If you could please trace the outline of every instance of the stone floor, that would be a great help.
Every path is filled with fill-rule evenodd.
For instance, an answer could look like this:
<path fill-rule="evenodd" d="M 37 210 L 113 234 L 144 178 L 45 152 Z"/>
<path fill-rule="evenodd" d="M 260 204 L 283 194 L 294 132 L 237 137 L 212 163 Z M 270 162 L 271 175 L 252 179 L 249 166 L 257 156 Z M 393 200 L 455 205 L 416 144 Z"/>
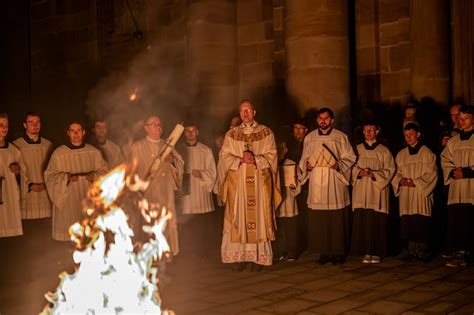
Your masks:
<path fill-rule="evenodd" d="M 459 268 L 444 267 L 445 260 L 438 258 L 427 264 L 415 261 L 406 262 L 393 258 L 389 258 L 376 265 L 364 265 L 357 257 L 350 257 L 343 266 L 314 266 L 315 255 L 305 254 L 295 263 L 282 262 L 258 272 L 247 270 L 236 272 L 228 265 L 220 264 L 218 253 L 214 253 L 211 257 L 205 258 L 178 256 L 161 272 L 160 289 L 164 307 L 180 314 L 333 314 L 339 313 L 352 314 L 393 313 L 415 314 L 434 313 L 474 313 L 474 266 Z M 0 247 L 2 255 L 0 273 L 0 315 L 35 314 L 42 310 L 46 302 L 43 296 L 48 290 L 52 290 L 59 284 L 57 275 L 62 271 L 73 271 L 71 246 L 51 240 L 48 231 L 50 222 L 30 222 L 25 225 L 25 235 L 20 237 L 0 239 Z"/>

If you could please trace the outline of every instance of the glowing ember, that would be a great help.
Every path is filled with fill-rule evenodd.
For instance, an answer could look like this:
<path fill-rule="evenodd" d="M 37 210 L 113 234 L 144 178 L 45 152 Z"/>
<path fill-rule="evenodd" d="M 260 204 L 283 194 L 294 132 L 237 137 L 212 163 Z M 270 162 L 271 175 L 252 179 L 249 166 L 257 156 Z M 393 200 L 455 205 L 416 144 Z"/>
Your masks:
<path fill-rule="evenodd" d="M 120 165 L 94 184 L 89 191 L 85 207 L 86 218 L 81 223 L 76 223 L 70 227 L 71 238 L 76 244 L 76 249 L 73 255 L 74 262 L 80 266 L 72 275 L 64 272 L 60 275 L 60 284 L 54 293 L 48 292 L 45 296 L 49 303 L 43 310 L 41 314 L 170 314 L 173 312 L 161 311 L 157 283 L 157 269 L 152 267 L 152 261 L 169 253 L 169 247 L 163 232 L 171 215 L 166 209 L 157 210 L 156 206 L 148 203 L 144 198 L 138 203 L 145 220 L 149 225 L 143 227 L 144 231 L 154 236 L 146 243 L 138 253 L 134 253 L 132 240 L 133 232 L 127 222 L 127 217 L 123 210 L 116 204 L 117 200 L 123 193 L 126 184 L 130 183 L 130 179 L 126 177 L 127 165 Z M 138 182 L 146 188 L 146 184 Z M 136 191 L 129 187 L 129 191 Z"/>
<path fill-rule="evenodd" d="M 131 102 L 132 100 L 132 102 L 135 101 L 137 98 L 137 94 L 138 90 L 139 89 L 135 88 L 134 92 L 131 94 L 129 98 Z"/>

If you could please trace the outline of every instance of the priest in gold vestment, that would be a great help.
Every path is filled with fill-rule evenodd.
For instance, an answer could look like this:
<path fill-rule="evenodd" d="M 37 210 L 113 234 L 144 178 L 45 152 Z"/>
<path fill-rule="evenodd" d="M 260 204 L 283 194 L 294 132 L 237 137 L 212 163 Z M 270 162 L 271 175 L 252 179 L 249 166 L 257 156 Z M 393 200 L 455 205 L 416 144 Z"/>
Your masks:
<path fill-rule="evenodd" d="M 238 263 L 235 270 L 242 271 L 245 267 L 247 262 L 252 262 L 252 269 L 259 271 L 262 265 L 272 265 L 272 256 L 271 241 L 275 239 L 275 226 L 274 211 L 281 201 L 278 180 L 277 152 L 273 132 L 267 127 L 257 123 L 254 119 L 256 112 L 253 105 L 250 101 L 245 100 L 240 103 L 240 115 L 242 119 L 242 124 L 229 130 L 226 134 L 220 157 L 219 187 L 225 207 L 223 238 L 221 249 L 221 255 L 223 263 Z"/>

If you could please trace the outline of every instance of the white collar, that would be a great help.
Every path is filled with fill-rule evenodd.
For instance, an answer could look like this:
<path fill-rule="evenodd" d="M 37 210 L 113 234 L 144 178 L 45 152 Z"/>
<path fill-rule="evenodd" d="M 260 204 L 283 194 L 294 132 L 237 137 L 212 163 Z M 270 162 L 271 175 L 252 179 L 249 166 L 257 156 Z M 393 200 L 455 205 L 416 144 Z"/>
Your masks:
<path fill-rule="evenodd" d="M 242 121 L 241 127 L 247 128 L 252 127 L 258 126 L 256 125 L 258 124 L 257 121 L 254 120 L 252 123 L 253 124 L 248 125 L 243 122 Z"/>
<path fill-rule="evenodd" d="M 162 141 L 162 140 L 163 139 L 155 140 L 151 138 L 147 135 L 146 138 L 147 141 L 154 143 L 158 143 Z"/>

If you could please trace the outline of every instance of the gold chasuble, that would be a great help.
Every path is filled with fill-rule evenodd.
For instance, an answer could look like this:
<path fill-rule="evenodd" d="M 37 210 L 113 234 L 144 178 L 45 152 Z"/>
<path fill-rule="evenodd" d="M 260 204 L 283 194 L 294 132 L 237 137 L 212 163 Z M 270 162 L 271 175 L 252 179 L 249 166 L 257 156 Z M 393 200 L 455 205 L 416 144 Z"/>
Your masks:
<path fill-rule="evenodd" d="M 219 172 L 219 186 L 223 202 L 226 206 L 225 211 L 222 251 L 222 262 L 227 263 L 249 261 L 264 265 L 272 265 L 272 254 L 270 241 L 275 239 L 275 210 L 281 201 L 278 180 L 276 147 L 273 132 L 267 127 L 254 122 L 251 126 L 242 125 L 233 128 L 227 132 L 221 152 Z M 240 163 L 245 151 L 251 151 L 255 158 L 255 165 Z"/>

